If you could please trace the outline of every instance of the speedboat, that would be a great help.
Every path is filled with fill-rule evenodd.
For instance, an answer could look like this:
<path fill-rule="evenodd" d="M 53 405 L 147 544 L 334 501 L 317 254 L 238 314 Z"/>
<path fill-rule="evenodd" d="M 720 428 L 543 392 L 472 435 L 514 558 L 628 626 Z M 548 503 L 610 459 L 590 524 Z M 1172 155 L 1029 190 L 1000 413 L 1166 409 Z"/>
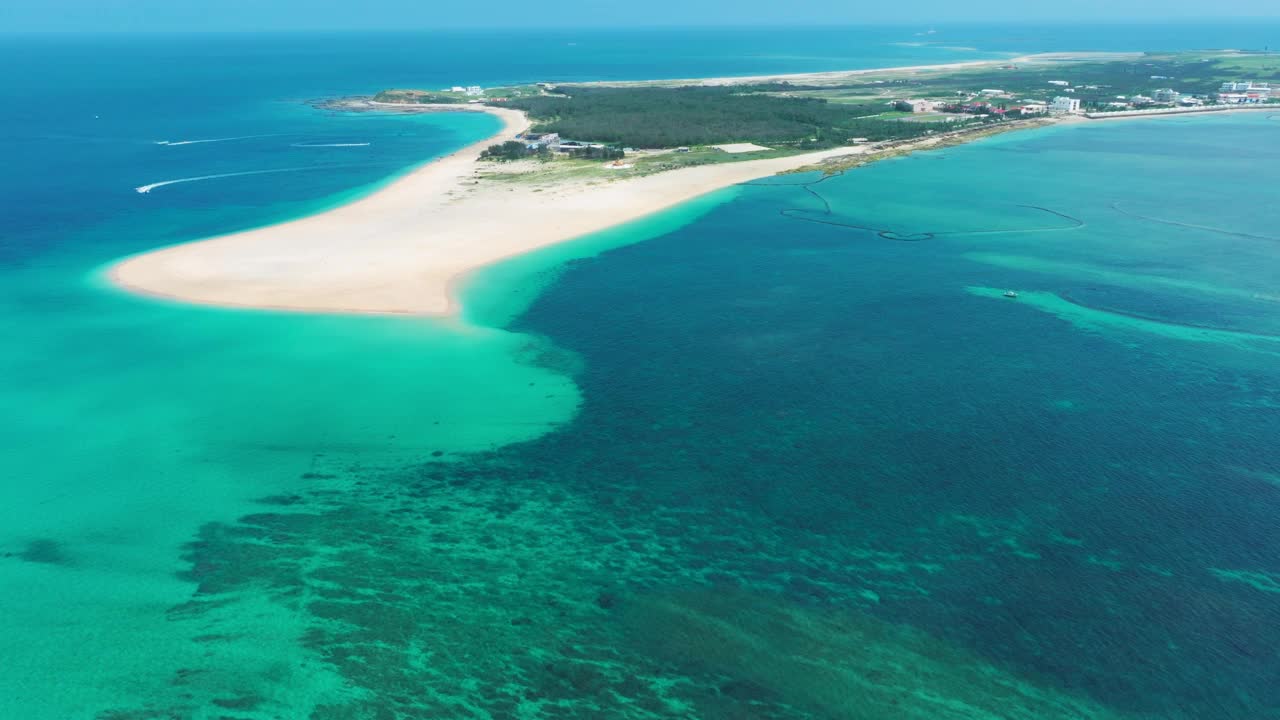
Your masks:
<path fill-rule="evenodd" d="M 1013 290 L 1007 290 L 1003 293 L 1003 297 L 1016 299 L 1019 295 Z"/>

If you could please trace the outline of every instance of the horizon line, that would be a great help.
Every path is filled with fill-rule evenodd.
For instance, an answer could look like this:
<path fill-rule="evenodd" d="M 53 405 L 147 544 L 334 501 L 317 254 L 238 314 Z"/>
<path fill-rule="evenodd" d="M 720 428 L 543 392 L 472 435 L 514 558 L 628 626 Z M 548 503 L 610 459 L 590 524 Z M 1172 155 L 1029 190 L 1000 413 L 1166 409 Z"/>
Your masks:
<path fill-rule="evenodd" d="M 1127 25 L 1168 26 L 1210 22 L 1221 23 L 1260 22 L 1280 26 L 1280 16 L 1197 16 L 1167 17 L 1155 22 L 1148 18 L 1136 17 L 1117 17 L 1086 19 L 1074 18 L 1045 18 L 1026 20 L 1006 18 L 986 19 L 960 19 L 925 22 L 902 20 L 866 22 L 850 21 L 838 24 L 780 23 L 770 21 L 730 23 L 579 25 L 534 25 L 526 24 L 506 26 L 480 25 L 457 25 L 412 27 L 371 27 L 229 28 L 209 30 L 180 28 L 121 28 L 79 29 L 33 28 L 0 30 L 0 36 L 41 35 L 252 35 L 317 33 L 336 34 L 410 34 L 436 32 L 539 32 L 717 30 L 759 30 L 779 28 L 830 31 L 879 28 L 969 28 L 977 26 L 1015 26 L 1028 27 L 1048 25 L 1119 26 Z"/>

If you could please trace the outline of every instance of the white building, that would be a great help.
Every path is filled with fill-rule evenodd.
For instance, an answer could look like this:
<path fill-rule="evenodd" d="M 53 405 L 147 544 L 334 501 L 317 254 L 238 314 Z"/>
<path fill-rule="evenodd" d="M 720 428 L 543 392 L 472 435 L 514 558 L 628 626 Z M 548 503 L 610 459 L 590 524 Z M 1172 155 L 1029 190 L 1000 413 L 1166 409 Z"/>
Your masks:
<path fill-rule="evenodd" d="M 1156 90 L 1152 95 L 1156 103 L 1177 103 L 1182 95 L 1176 90 L 1166 88 Z"/>
<path fill-rule="evenodd" d="M 545 147 L 551 150 L 559 150 L 563 146 L 561 138 L 558 133 L 525 133 L 522 138 L 528 150 L 537 150 Z M 569 147 L 590 147 L 579 143 Z"/>
<path fill-rule="evenodd" d="M 1218 100 L 1223 103 L 1236 104 L 1246 104 L 1266 102 L 1271 98 L 1271 89 L 1268 83 L 1247 81 L 1245 82 L 1226 82 L 1221 86 Z"/>
<path fill-rule="evenodd" d="M 465 94 L 469 96 L 478 96 L 482 95 L 484 91 L 481 87 L 477 86 L 468 86 L 465 90 Z"/>
<path fill-rule="evenodd" d="M 1069 113 L 1073 114 L 1081 112 L 1081 102 L 1079 98 L 1075 98 L 1060 96 L 1054 98 L 1050 107 L 1051 111 L 1057 113 Z"/>
<path fill-rule="evenodd" d="M 910 107 L 912 113 L 922 113 L 933 112 L 937 109 L 938 103 L 930 100 L 913 99 L 905 101 Z"/>
<path fill-rule="evenodd" d="M 1246 93 L 1252 91 L 1269 91 L 1269 83 L 1262 83 L 1249 81 L 1224 82 L 1220 88 L 1220 92 L 1227 93 Z"/>
<path fill-rule="evenodd" d="M 1069 81 L 1057 80 L 1048 81 L 1048 84 L 1061 87 L 1066 87 L 1070 85 Z"/>
<path fill-rule="evenodd" d="M 1046 113 L 1048 109 L 1046 105 L 1041 103 L 1028 103 L 1023 105 L 1019 108 L 1022 115 L 1026 116 L 1027 115 L 1042 114 Z"/>

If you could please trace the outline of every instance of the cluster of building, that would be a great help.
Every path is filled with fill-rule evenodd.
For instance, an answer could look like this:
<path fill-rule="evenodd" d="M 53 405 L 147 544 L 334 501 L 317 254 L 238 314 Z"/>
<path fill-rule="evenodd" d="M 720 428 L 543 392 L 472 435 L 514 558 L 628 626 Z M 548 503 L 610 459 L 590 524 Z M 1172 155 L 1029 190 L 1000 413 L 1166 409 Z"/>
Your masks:
<path fill-rule="evenodd" d="M 478 97 L 484 94 L 484 90 L 479 86 L 454 86 L 441 91 L 445 92 L 462 93 L 468 96 Z"/>
<path fill-rule="evenodd" d="M 936 101 L 912 99 L 898 102 L 897 108 L 914 113 L 934 113 L 938 112 L 960 114 L 993 115 L 1002 116 L 1012 114 L 1024 116 L 1052 113 L 1080 113 L 1080 102 L 1077 98 L 1058 97 L 1050 104 L 1033 101 L 1028 101 L 1014 105 L 1005 104 L 996 105 L 988 101 L 974 101 L 963 103 L 948 103 Z"/>
<path fill-rule="evenodd" d="M 1056 95 L 1049 103 L 1024 98 L 1020 101 L 1011 94 L 999 89 L 982 89 L 961 103 L 923 99 L 905 99 L 893 103 L 897 110 L 914 113 L 943 113 L 952 114 L 948 119 L 954 119 L 957 114 L 1008 116 L 1024 116 L 1046 114 L 1078 114 L 1084 112 L 1082 98 L 1075 96 L 1076 90 L 1101 91 L 1104 86 L 1086 85 L 1075 88 L 1066 80 L 1049 80 L 1048 85 L 1053 86 Z M 1098 99 L 1099 92 L 1085 93 L 1092 107 L 1103 106 L 1115 110 L 1129 110 L 1171 106 L 1195 108 L 1208 104 L 1250 104 L 1280 101 L 1280 93 L 1272 96 L 1270 83 L 1254 81 L 1234 81 L 1223 83 L 1216 94 L 1190 95 L 1169 87 L 1163 87 L 1152 91 L 1151 95 L 1116 96 L 1112 99 Z M 1172 78 L 1153 74 L 1152 81 L 1166 81 Z"/>
<path fill-rule="evenodd" d="M 1218 102 L 1226 104 L 1248 104 L 1268 102 L 1271 98 L 1271 89 L 1268 83 L 1249 81 L 1231 82 L 1223 83 L 1217 96 Z"/>
<path fill-rule="evenodd" d="M 1185 107 L 1199 107 L 1207 103 L 1230 104 L 1251 104 L 1268 102 L 1271 98 L 1271 89 L 1268 83 L 1252 81 L 1233 81 L 1223 83 L 1216 94 L 1197 96 L 1182 93 L 1172 88 L 1161 88 L 1156 90 L 1149 96 L 1144 95 L 1118 96 L 1106 105 L 1116 108 L 1144 108 L 1156 105 L 1175 105 Z"/>

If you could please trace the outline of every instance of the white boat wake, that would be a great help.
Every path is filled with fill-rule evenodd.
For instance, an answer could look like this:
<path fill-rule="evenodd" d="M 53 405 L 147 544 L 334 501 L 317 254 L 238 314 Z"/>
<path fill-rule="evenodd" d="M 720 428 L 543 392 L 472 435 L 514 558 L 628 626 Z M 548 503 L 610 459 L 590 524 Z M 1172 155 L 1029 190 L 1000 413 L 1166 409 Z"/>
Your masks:
<path fill-rule="evenodd" d="M 371 142 L 359 142 L 355 143 L 293 143 L 290 147 L 307 148 L 340 147 L 363 147 L 370 146 Z"/>
<path fill-rule="evenodd" d="M 258 134 L 260 135 L 239 136 L 223 138 L 200 139 L 172 141 L 167 140 L 155 141 L 155 144 L 165 146 L 180 146 L 193 144 L 214 143 L 266 137 L 276 137 L 281 134 Z"/>
<path fill-rule="evenodd" d="M 156 188 L 176 184 L 223 178 L 264 174 L 291 172 L 312 169 L 304 167 L 288 168 L 246 171 L 216 174 L 168 180 L 152 183 L 136 187 L 136 192 L 144 194 L 149 193 Z"/>

